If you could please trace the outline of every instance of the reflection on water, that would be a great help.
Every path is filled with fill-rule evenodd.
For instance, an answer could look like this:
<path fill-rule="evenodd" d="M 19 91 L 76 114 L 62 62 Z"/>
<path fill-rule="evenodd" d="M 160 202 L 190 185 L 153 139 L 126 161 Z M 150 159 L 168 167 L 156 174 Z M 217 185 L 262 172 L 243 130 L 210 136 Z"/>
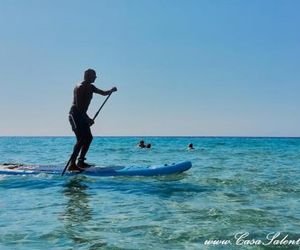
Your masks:
<path fill-rule="evenodd" d="M 92 220 L 92 209 L 89 203 L 90 196 L 88 192 L 89 187 L 83 183 L 84 179 L 82 176 L 78 177 L 70 178 L 67 182 L 64 187 L 63 192 L 67 200 L 66 207 L 62 217 L 64 224 L 66 236 L 74 241 L 74 243 L 83 243 L 88 241 L 88 239 L 84 237 L 86 230 L 88 226 L 88 222 Z"/>

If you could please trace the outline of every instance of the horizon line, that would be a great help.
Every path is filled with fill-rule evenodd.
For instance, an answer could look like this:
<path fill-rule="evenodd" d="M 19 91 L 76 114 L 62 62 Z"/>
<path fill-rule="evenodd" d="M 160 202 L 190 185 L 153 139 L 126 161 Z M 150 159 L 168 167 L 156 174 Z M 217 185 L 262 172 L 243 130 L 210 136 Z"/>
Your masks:
<path fill-rule="evenodd" d="M 105 138 L 112 137 L 110 138 L 117 137 L 146 137 L 144 138 L 151 137 L 171 137 L 173 138 L 178 137 L 185 138 L 183 137 L 189 138 L 193 137 L 198 138 L 296 138 L 300 138 L 300 136 L 269 136 L 249 135 L 93 135 L 94 138 L 101 138 L 99 137 Z M 76 137 L 73 135 L 0 135 L 0 138 L 9 137 L 63 137 Z"/>

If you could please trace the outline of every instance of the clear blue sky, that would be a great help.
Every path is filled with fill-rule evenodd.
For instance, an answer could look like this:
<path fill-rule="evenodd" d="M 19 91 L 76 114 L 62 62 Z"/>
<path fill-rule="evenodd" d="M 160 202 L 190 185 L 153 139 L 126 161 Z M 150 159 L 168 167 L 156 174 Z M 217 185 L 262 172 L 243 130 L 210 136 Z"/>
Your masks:
<path fill-rule="evenodd" d="M 178 135 L 223 136 L 229 135 L 246 136 L 300 136 L 300 64 L 300 1 L 258 0 L 245 1 L 223 0 L 194 0 L 110 0 L 80 1 L 0 0 L 0 82 L 1 86 L 0 109 L 0 135 L 73 135 L 66 117 L 71 104 L 73 87 L 82 80 L 83 70 L 93 67 L 99 75 L 95 85 L 105 90 L 117 85 L 119 91 L 113 95 L 102 110 L 93 127 L 93 135 Z M 95 95 L 88 113 L 92 116 L 105 98 Z"/>

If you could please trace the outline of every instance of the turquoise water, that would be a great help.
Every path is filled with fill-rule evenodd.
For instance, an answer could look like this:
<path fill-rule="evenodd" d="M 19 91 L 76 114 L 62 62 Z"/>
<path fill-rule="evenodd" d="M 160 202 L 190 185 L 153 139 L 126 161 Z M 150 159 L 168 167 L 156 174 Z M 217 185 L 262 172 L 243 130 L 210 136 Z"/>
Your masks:
<path fill-rule="evenodd" d="M 47 176 L 42 174 L 37 176 L 0 176 L 0 249 L 156 249 L 267 249 L 284 249 L 284 243 L 276 245 L 274 240 L 268 247 L 261 244 L 251 245 L 251 239 L 267 243 L 267 235 L 273 232 L 281 233 L 277 239 L 283 239 L 287 234 L 287 239 L 295 241 L 300 238 L 300 172 L 300 139 L 294 138 L 214 138 L 192 137 L 150 137 L 146 138 L 132 137 L 96 137 L 93 142 L 87 160 L 98 165 L 142 165 L 171 163 L 186 160 L 192 161 L 193 167 L 187 173 L 166 177 L 87 177 L 80 175 L 73 177 Z M 0 137 L 0 163 L 9 162 L 62 165 L 67 161 L 74 143 L 74 137 Z M 136 145 L 141 138 L 153 145 L 150 150 L 137 148 Z M 207 240 L 228 240 L 227 244 L 208 245 Z M 243 241 L 235 239 L 244 232 L 250 234 Z M 190 151 L 186 149 L 189 142 L 194 144 L 196 150 Z M 298 249 L 299 245 L 285 245 L 286 249 Z"/>

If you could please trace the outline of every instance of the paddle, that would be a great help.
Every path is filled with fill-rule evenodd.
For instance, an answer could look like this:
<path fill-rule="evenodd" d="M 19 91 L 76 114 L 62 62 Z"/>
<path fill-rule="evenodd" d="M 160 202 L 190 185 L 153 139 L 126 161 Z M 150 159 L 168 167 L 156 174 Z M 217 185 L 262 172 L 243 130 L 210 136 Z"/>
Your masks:
<path fill-rule="evenodd" d="M 96 118 L 103 107 L 113 92 L 111 92 L 107 97 L 99 109 L 94 116 L 92 120 L 95 121 Z M 75 147 L 72 154 L 71 155 L 71 156 L 68 161 L 63 170 L 61 176 L 63 176 L 67 169 L 67 168 L 69 165 L 71 161 L 75 151 L 78 149 Z"/>
<path fill-rule="evenodd" d="M 92 120 L 95 121 L 96 118 L 103 107 L 113 92 L 111 92 L 107 97 L 99 109 L 94 116 Z"/>

